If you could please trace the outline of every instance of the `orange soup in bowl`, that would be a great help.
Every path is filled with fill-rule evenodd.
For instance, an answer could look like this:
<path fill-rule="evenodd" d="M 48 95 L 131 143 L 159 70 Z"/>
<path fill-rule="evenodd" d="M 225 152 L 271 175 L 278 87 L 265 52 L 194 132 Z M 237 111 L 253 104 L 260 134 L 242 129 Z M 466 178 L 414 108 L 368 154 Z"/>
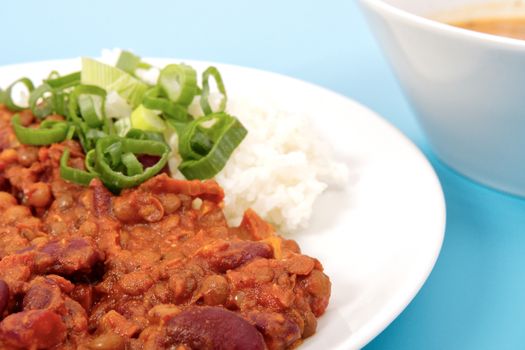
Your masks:
<path fill-rule="evenodd" d="M 471 19 L 463 21 L 451 22 L 449 24 L 462 28 L 490 34 L 525 40 L 525 17 L 517 18 L 493 17 L 495 18 L 489 18 Z"/>

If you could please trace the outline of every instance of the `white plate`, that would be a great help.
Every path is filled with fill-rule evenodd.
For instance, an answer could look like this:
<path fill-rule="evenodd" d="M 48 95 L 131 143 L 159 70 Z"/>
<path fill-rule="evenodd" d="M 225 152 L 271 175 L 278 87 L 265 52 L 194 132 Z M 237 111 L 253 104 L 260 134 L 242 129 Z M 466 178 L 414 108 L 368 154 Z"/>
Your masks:
<path fill-rule="evenodd" d="M 313 121 L 320 131 L 333 145 L 339 158 L 346 162 L 351 171 L 352 181 L 346 190 L 328 191 L 316 203 L 314 216 L 309 229 L 294 236 L 305 253 L 320 259 L 333 284 L 331 302 L 325 315 L 319 320 L 318 333 L 304 342 L 300 350 L 325 349 L 350 349 L 363 347 L 395 319 L 419 291 L 432 269 L 440 251 L 445 229 L 445 204 L 440 184 L 431 166 L 418 149 L 396 129 L 372 112 L 347 98 L 308 83 L 276 74 L 235 66 L 216 64 L 222 73 L 230 96 L 244 96 L 260 98 L 295 112 L 303 112 L 315 117 Z M 0 86 L 5 87 L 14 80 L 22 76 L 38 79 L 45 77 L 52 68 L 65 72 L 79 69 L 79 60 L 62 60 L 0 67 Z M 152 59 L 151 63 L 163 65 L 174 60 Z M 200 70 L 207 63 L 188 61 Z"/>

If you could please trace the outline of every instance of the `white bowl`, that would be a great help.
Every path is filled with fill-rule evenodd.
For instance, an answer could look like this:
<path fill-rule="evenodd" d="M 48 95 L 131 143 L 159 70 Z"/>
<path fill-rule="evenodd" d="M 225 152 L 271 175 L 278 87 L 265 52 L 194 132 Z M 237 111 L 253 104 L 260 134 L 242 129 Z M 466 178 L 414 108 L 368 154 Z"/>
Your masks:
<path fill-rule="evenodd" d="M 372 29 L 395 71 L 401 84 L 417 115 L 430 144 L 439 158 L 461 173 L 484 184 L 516 195 L 525 196 L 525 41 L 484 34 L 453 27 L 428 18 L 457 19 L 498 12 L 525 14 L 525 7 L 515 8 L 516 0 L 498 1 L 500 6 L 479 8 L 475 11 L 469 6 L 485 4 L 488 0 L 359 0 Z M 461 12 L 449 12 L 459 6 L 467 6 Z"/>

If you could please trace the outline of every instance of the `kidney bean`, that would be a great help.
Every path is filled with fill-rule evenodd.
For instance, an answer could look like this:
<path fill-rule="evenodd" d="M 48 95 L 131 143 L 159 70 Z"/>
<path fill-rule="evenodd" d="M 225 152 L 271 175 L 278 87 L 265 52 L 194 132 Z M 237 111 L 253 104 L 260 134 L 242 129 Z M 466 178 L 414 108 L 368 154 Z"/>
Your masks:
<path fill-rule="evenodd" d="M 141 156 L 140 154 L 137 158 L 142 165 L 146 168 L 153 166 L 160 160 L 160 157 L 159 156 L 155 156 L 143 154 Z"/>
<path fill-rule="evenodd" d="M 59 257 L 59 263 L 61 263 L 63 270 L 74 272 L 75 271 L 85 269 L 90 269 L 97 261 L 101 260 L 102 253 L 99 251 L 95 243 L 85 238 L 71 238 L 64 244 L 64 248 L 61 255 Z"/>
<path fill-rule="evenodd" d="M 48 310 L 30 310 L 8 315 L 0 324 L 0 339 L 6 343 L 16 348 L 33 349 L 44 349 L 52 347 L 64 341 L 66 337 L 66 327 L 59 315 L 52 311 Z"/>
<path fill-rule="evenodd" d="M 41 272 L 53 273 L 69 275 L 77 271 L 85 271 L 89 272 L 94 265 L 103 258 L 103 255 L 91 239 L 83 237 L 74 237 L 63 240 L 50 242 L 38 250 L 38 257 L 36 265 L 37 270 Z"/>
<path fill-rule="evenodd" d="M 24 310 L 49 309 L 56 310 L 63 305 L 64 302 L 60 288 L 54 282 L 43 277 L 38 277 L 31 282 L 31 286 L 23 298 L 23 304 Z"/>
<path fill-rule="evenodd" d="M 212 269 L 219 273 L 223 273 L 227 271 L 241 266 L 254 259 L 259 257 L 268 259 L 273 257 L 273 250 L 267 243 L 261 242 L 246 241 L 230 242 L 220 241 L 201 250 L 198 254 L 206 259 Z"/>
<path fill-rule="evenodd" d="M 7 306 L 9 298 L 9 287 L 6 282 L 0 279 L 0 321 L 2 318 L 2 316 Z"/>
<path fill-rule="evenodd" d="M 240 316 L 230 311 L 220 307 L 200 306 L 202 307 L 191 307 L 183 311 L 166 323 L 166 337 L 164 345 L 168 348 L 183 344 L 188 346 L 193 349 L 210 350 L 264 350 L 266 347 L 262 336 L 257 329 Z"/>

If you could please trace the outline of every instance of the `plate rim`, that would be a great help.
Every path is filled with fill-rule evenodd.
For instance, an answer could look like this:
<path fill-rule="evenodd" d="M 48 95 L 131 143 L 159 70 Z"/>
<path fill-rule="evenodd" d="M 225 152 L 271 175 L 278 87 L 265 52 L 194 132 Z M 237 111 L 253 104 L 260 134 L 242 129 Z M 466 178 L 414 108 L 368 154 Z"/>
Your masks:
<path fill-rule="evenodd" d="M 403 298 L 392 298 L 381 311 L 374 314 L 358 334 L 358 336 L 352 337 L 351 332 L 337 348 L 339 349 L 361 348 L 367 345 L 387 328 L 408 306 L 418 294 L 428 279 L 436 264 L 442 249 L 446 231 L 446 202 L 441 183 L 433 167 L 428 159 L 418 146 L 409 137 L 404 134 L 393 124 L 372 109 L 349 97 L 325 87 L 294 77 L 268 70 L 221 62 L 203 60 L 165 57 L 145 57 L 146 60 L 161 62 L 183 62 L 200 65 L 215 65 L 225 67 L 232 70 L 244 70 L 258 74 L 269 75 L 273 78 L 287 80 L 294 84 L 303 85 L 311 89 L 315 89 L 332 98 L 344 100 L 363 112 L 367 118 L 373 118 L 375 123 L 379 123 L 391 132 L 395 133 L 397 138 L 405 142 L 409 149 L 431 176 L 434 183 L 438 202 L 435 203 L 441 213 L 441 227 L 436 231 L 441 233 L 437 238 L 439 243 L 434 247 L 432 256 L 426 262 L 426 267 L 417 282 L 412 283 L 409 288 L 404 288 Z M 80 57 L 30 61 L 0 65 L 0 73 L 5 70 L 29 68 L 35 65 L 48 65 L 73 64 L 81 58 Z"/>

